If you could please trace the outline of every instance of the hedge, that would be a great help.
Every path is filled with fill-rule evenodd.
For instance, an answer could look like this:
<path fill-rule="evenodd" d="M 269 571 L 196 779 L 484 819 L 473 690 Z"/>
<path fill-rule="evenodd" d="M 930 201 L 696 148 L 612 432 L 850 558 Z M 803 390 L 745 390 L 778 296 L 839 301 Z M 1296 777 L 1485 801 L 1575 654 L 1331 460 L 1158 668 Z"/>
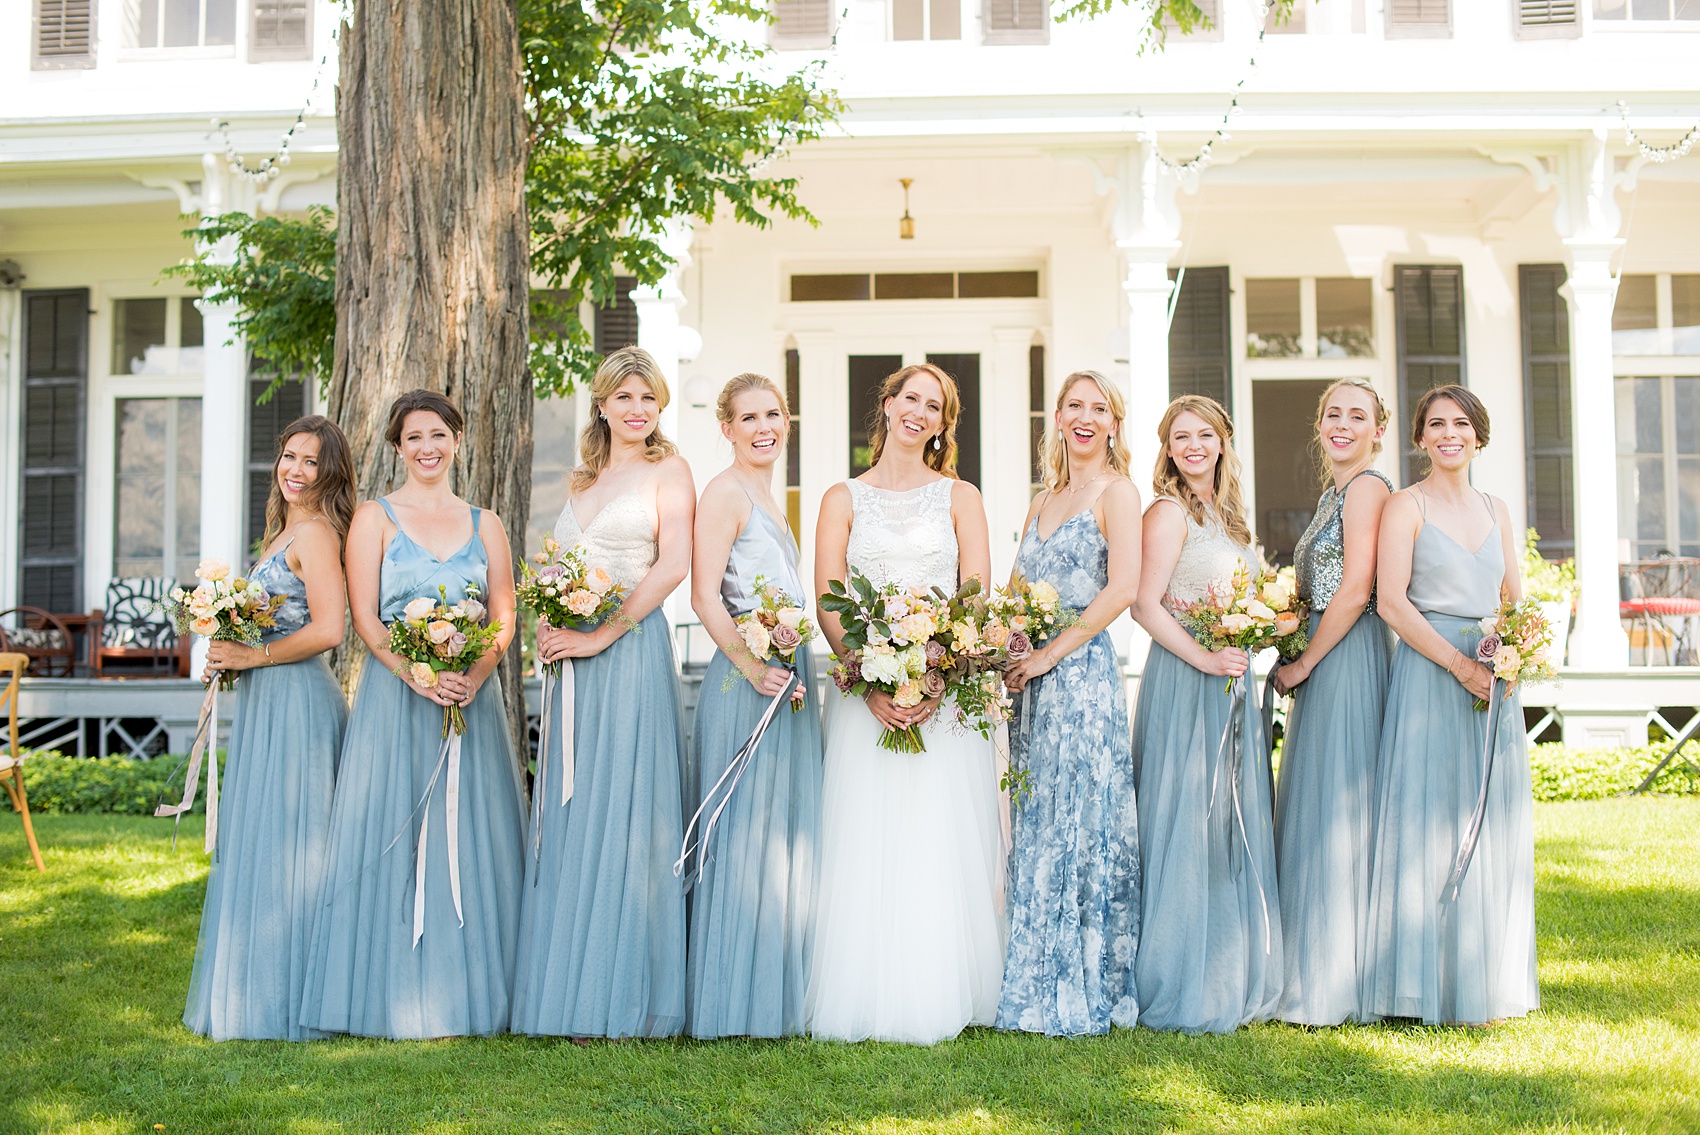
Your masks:
<path fill-rule="evenodd" d="M 1531 749 L 1531 767 L 1534 799 L 1542 801 L 1601 799 L 1636 788 L 1670 748 L 1668 741 L 1664 745 L 1635 748 L 1572 750 L 1560 744 L 1535 745 Z M 1653 791 L 1666 794 L 1700 795 L 1700 775 L 1677 759 L 1667 766 L 1653 786 Z M 1700 766 L 1700 741 L 1685 744 L 1682 755 Z"/>

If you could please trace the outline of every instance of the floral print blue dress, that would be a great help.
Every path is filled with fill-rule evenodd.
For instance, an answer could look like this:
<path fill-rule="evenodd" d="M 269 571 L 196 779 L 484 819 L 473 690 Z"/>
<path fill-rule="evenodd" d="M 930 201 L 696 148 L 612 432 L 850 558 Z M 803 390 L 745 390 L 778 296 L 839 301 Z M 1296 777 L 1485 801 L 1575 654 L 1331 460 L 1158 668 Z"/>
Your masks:
<path fill-rule="evenodd" d="M 1141 875 L 1129 716 L 1123 680 L 1111 636 L 1104 630 L 1018 694 L 1010 734 L 1012 768 L 1027 771 L 1030 793 L 1012 809 L 1012 850 L 1008 872 L 1010 931 L 997 1028 L 1064 1036 L 1108 1033 L 1112 1024 L 1132 1028 L 1139 1015 L 1133 974 L 1141 917 Z M 1050 582 L 1066 606 L 1082 612 L 1108 583 L 1108 545 L 1089 508 L 1063 521 L 1048 539 L 1040 539 L 1037 519 L 1029 526 L 1018 553 L 1016 568 L 1030 580 Z"/>

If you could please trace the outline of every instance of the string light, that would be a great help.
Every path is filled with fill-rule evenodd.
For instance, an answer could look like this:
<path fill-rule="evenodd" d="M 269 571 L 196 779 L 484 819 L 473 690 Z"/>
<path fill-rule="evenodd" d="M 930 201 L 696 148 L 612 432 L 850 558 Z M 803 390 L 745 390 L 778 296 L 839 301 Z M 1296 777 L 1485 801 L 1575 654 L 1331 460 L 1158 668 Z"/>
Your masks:
<path fill-rule="evenodd" d="M 1165 168 L 1184 176 L 1201 170 L 1213 161 L 1213 149 L 1217 143 L 1230 140 L 1232 136 L 1229 128 L 1230 120 L 1241 112 L 1238 98 L 1250 74 L 1237 81 L 1228 107 L 1222 115 L 1220 124 L 1192 158 L 1182 161 L 1176 161 L 1157 151 L 1157 159 Z M 1262 47 L 1268 28 L 1271 3 L 1264 0 L 1259 5 L 1259 29 L 1252 53 L 1248 58 L 1248 72 L 1257 66 L 1257 51 Z"/>
<path fill-rule="evenodd" d="M 1667 146 L 1654 146 L 1642 139 L 1629 123 L 1626 100 L 1619 99 L 1616 104 L 1625 132 L 1626 141 L 1636 145 L 1642 158 L 1657 163 L 1664 163 L 1677 160 L 1687 155 L 1695 143 L 1700 140 L 1700 124 L 1690 128 L 1678 142 Z"/>
<path fill-rule="evenodd" d="M 228 169 L 234 175 L 255 183 L 261 183 L 276 179 L 291 161 L 290 148 L 295 137 L 307 130 L 306 118 L 312 109 L 330 61 L 339 43 L 341 29 L 353 16 L 346 1 L 339 6 L 338 17 L 332 30 L 329 48 L 319 59 L 308 95 L 290 127 L 283 133 L 277 151 L 254 165 L 249 165 L 240 154 L 232 137 L 228 120 L 215 116 L 210 121 L 211 130 L 217 132 L 222 142 Z"/>

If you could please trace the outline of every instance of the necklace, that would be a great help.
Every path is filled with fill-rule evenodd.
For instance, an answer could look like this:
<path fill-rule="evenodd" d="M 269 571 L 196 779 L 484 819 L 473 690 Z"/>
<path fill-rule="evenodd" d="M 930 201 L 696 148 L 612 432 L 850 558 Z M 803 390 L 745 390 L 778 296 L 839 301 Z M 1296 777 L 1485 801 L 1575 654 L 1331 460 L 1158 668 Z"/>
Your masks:
<path fill-rule="evenodd" d="M 1093 478 L 1079 485 L 1070 484 L 1065 486 L 1071 495 L 1072 495 L 1109 475 L 1109 471 L 1105 470 Z"/>

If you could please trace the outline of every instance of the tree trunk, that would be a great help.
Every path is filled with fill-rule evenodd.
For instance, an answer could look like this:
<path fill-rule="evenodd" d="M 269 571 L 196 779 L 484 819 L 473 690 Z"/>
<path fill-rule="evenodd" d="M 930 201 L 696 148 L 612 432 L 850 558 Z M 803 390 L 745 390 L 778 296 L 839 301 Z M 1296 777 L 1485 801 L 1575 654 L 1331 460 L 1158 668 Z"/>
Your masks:
<path fill-rule="evenodd" d="M 528 150 L 515 0 L 430 0 L 426 3 L 360 3 L 340 39 L 338 208 L 335 355 L 329 412 L 347 433 L 354 452 L 361 499 L 383 496 L 401 482 L 400 466 L 382 437 L 392 399 L 409 388 L 432 388 L 451 396 L 468 419 L 455 491 L 502 517 L 519 563 L 529 511 L 534 396 L 527 371 L 529 232 L 524 184 Z M 517 637 L 499 671 L 522 764 L 526 739 Z M 364 657 L 364 651 L 348 641 L 343 657 Z"/>

